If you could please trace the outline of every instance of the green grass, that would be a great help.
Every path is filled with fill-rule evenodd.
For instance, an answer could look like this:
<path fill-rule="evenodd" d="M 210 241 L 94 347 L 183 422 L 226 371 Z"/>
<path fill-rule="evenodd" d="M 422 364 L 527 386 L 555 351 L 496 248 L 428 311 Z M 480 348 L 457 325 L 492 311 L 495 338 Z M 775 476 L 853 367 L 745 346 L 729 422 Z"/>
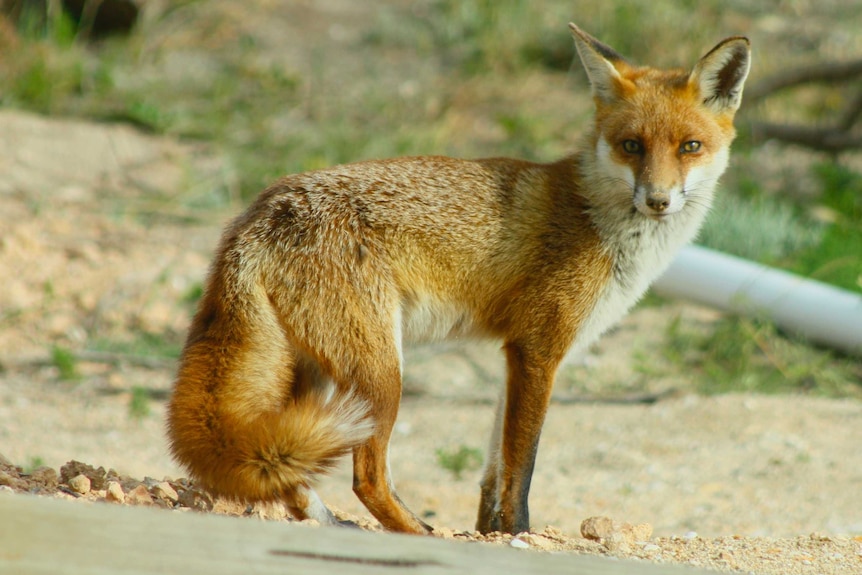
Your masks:
<path fill-rule="evenodd" d="M 710 248 L 769 265 L 779 265 L 798 256 L 800 252 L 817 247 L 823 239 L 824 226 L 805 217 L 794 204 L 763 195 L 747 198 L 737 194 L 719 193 L 716 203 L 698 238 L 698 243 Z"/>
<path fill-rule="evenodd" d="M 465 471 L 477 469 L 481 467 L 483 458 L 482 450 L 464 445 L 460 445 L 457 449 L 437 449 L 436 453 L 438 465 L 452 473 L 455 479 L 461 480 Z"/>
<path fill-rule="evenodd" d="M 165 334 L 155 334 L 141 331 L 136 334 L 133 340 L 112 340 L 98 339 L 94 340 L 91 347 L 95 351 L 122 354 L 133 356 L 171 359 L 179 357 L 182 347 L 182 342 L 180 336 Z"/>
<path fill-rule="evenodd" d="M 24 474 L 31 474 L 37 469 L 46 465 L 44 458 L 40 456 L 32 456 L 27 459 L 26 464 L 22 466 L 22 470 Z"/>
<path fill-rule="evenodd" d="M 128 412 L 130 417 L 135 420 L 142 420 L 151 414 L 150 398 L 150 392 L 146 387 L 140 386 L 134 386 L 131 391 L 128 407 Z"/>
<path fill-rule="evenodd" d="M 710 326 L 694 326 L 677 318 L 669 324 L 665 334 L 660 361 L 648 361 L 647 367 L 653 375 L 665 375 L 682 372 L 688 374 L 698 391 L 707 394 L 734 392 L 780 393 L 802 393 L 835 397 L 862 397 L 862 365 L 849 358 L 807 345 L 779 332 L 774 325 L 765 320 L 737 317 L 727 317 Z"/>
<path fill-rule="evenodd" d="M 51 353 L 51 361 L 53 365 L 58 371 L 59 378 L 63 381 L 76 381 L 80 379 L 81 375 L 78 368 L 78 363 L 77 359 L 72 351 L 62 346 L 53 346 Z"/>
<path fill-rule="evenodd" d="M 795 272 L 850 290 L 862 292 L 862 175 L 836 162 L 828 162 L 815 166 L 815 172 L 822 186 L 821 202 L 834 216 L 834 221 L 829 224 L 824 231 L 820 242 L 800 252 L 794 260 L 792 267 Z"/>
<path fill-rule="evenodd" d="M 190 310 L 194 310 L 204 293 L 204 287 L 202 282 L 196 282 L 186 290 L 182 297 L 183 302 L 187 304 Z"/>
<path fill-rule="evenodd" d="M 743 193 L 728 191 L 719 194 L 715 206 L 699 236 L 698 242 L 711 248 L 780 268 L 852 291 L 862 293 L 862 174 L 834 161 L 815 164 L 812 170 L 819 188 L 815 199 L 781 199 L 762 193 L 756 182 L 748 181 Z M 820 211 L 819 220 L 811 216 L 814 211 Z"/>

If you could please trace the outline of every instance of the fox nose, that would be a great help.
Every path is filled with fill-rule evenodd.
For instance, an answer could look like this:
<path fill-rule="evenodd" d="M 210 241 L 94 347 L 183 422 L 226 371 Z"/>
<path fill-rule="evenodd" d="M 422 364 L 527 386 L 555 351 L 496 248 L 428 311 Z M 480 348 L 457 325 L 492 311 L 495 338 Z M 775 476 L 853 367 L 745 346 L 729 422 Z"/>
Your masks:
<path fill-rule="evenodd" d="M 657 212 L 664 212 L 670 205 L 670 195 L 664 192 L 650 192 L 646 198 L 646 203 L 649 208 Z"/>

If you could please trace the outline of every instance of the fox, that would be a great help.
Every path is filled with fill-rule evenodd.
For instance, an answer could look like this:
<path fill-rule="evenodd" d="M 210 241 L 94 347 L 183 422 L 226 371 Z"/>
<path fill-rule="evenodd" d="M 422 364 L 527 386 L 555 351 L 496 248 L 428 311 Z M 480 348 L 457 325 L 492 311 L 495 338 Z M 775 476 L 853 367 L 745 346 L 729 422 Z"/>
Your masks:
<path fill-rule="evenodd" d="M 481 337 L 501 342 L 507 371 L 480 486 L 476 531 L 518 533 L 530 530 L 528 497 L 540 437 L 558 367 L 570 350 L 584 350 L 625 314 L 698 231 L 710 207 L 718 180 L 728 165 L 734 125 L 751 59 L 749 39 L 738 35 L 721 41 L 687 70 L 638 66 L 572 23 L 569 27 L 590 86 L 595 114 L 574 153 L 548 164 L 508 158 L 462 159 L 422 156 L 364 161 L 281 177 L 267 188 L 224 230 L 183 349 L 167 412 L 167 434 L 172 455 L 194 481 L 215 495 L 248 503 L 281 502 L 296 520 L 314 519 L 325 525 L 343 524 L 314 491 L 317 478 L 352 453 L 353 492 L 386 530 L 425 535 L 435 531 L 401 501 L 394 487 L 387 453 L 401 398 L 405 343 Z"/>

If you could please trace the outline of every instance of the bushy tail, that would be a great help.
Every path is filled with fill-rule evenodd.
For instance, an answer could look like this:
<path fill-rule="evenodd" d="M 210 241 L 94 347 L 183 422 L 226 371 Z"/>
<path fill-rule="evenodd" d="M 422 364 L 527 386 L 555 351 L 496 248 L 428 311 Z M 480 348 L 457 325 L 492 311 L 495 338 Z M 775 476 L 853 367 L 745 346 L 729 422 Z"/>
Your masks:
<path fill-rule="evenodd" d="M 329 396 L 322 392 L 311 392 L 276 408 L 252 415 L 239 415 L 232 405 L 225 409 L 230 393 L 217 393 L 218 386 L 204 380 L 187 355 L 184 360 L 169 409 L 168 430 L 173 457 L 188 470 L 191 476 L 214 494 L 248 502 L 273 501 L 288 497 L 297 486 L 308 486 L 316 475 L 329 471 L 338 459 L 369 438 L 374 427 L 365 402 L 350 394 L 337 394 Z M 214 370 L 204 369 L 203 373 L 214 377 Z M 209 363 L 219 361 L 210 356 Z"/>

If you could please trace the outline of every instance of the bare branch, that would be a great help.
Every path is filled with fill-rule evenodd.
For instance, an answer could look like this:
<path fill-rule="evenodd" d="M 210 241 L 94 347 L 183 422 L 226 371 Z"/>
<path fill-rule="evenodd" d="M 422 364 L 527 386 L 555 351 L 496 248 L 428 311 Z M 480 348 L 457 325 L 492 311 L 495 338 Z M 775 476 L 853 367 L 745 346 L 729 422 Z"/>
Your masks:
<path fill-rule="evenodd" d="M 845 131 L 849 131 L 862 116 L 862 91 L 860 91 L 849 105 L 845 109 L 839 121 L 838 126 Z"/>
<path fill-rule="evenodd" d="M 787 71 L 762 79 L 746 89 L 744 101 L 747 107 L 778 91 L 808 83 L 837 83 L 846 82 L 862 75 L 862 58 L 845 62 L 830 62 L 811 65 Z"/>
<path fill-rule="evenodd" d="M 755 123 L 751 126 L 754 139 L 760 141 L 773 139 L 785 142 L 805 146 L 816 150 L 833 153 L 854 149 L 862 149 L 862 134 L 856 134 L 844 129 L 832 127 L 814 127 L 795 125 L 768 123 Z"/>

